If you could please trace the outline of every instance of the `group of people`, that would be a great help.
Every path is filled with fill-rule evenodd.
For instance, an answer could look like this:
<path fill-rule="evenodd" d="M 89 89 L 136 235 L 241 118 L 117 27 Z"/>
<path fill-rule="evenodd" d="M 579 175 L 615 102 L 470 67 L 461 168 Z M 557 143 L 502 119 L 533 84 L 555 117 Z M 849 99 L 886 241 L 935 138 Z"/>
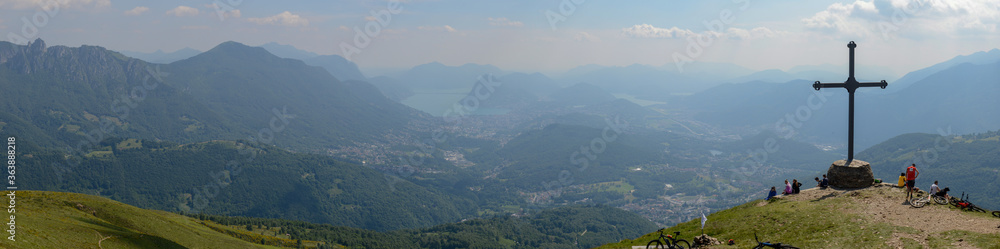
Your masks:
<path fill-rule="evenodd" d="M 908 167 L 907 167 L 905 172 L 900 174 L 899 181 L 897 186 L 901 187 L 905 187 L 907 192 L 906 201 L 910 200 L 913 196 L 913 192 L 919 191 L 919 188 L 915 187 L 915 179 L 919 176 L 920 172 L 916 168 L 915 164 L 912 164 Z M 934 181 L 929 190 L 930 195 L 927 197 L 929 198 L 934 195 L 943 196 L 941 197 L 949 198 L 947 193 L 951 190 L 948 187 L 941 189 L 938 184 L 938 181 Z"/>
<path fill-rule="evenodd" d="M 785 183 L 785 188 L 782 192 L 782 195 L 797 194 L 800 192 L 800 187 L 803 186 L 801 182 L 797 181 L 797 179 L 793 179 L 791 183 L 787 179 L 783 182 Z M 815 180 L 817 183 L 817 187 L 824 188 L 829 187 L 829 182 L 826 176 L 827 175 L 823 175 L 823 179 L 821 181 L 818 176 Z M 769 200 L 777 195 L 776 187 L 772 186 L 767 197 L 766 196 L 765 200 Z"/>
<path fill-rule="evenodd" d="M 915 181 L 920 173 L 915 164 L 911 164 L 903 174 L 901 172 L 897 186 L 906 188 L 906 201 L 910 200 L 913 196 L 915 191 L 919 191 L 919 188 L 915 187 Z M 797 179 L 793 179 L 791 183 L 786 179 L 785 181 L 785 188 L 782 192 L 782 195 L 799 194 L 802 183 L 797 181 Z M 947 187 L 943 189 L 938 186 L 938 181 L 934 181 L 929 190 L 930 195 L 927 197 L 929 198 L 934 195 L 950 198 L 947 193 L 951 190 Z M 826 175 L 823 175 L 822 181 L 819 177 L 816 177 L 817 187 L 824 188 L 829 187 L 829 181 Z M 777 195 L 776 187 L 772 186 L 765 200 L 769 200 Z"/>

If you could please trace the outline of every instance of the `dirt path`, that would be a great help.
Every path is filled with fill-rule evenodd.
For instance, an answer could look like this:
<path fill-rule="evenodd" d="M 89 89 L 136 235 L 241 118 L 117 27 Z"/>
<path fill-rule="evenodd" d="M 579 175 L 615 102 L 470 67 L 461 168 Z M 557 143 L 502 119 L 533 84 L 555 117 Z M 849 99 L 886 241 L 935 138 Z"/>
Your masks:
<path fill-rule="evenodd" d="M 894 233 L 888 244 L 890 248 L 903 248 L 902 238 L 912 239 L 927 247 L 926 241 L 928 236 L 942 232 L 953 230 L 963 230 L 987 234 L 1000 232 L 998 220 L 986 219 L 970 215 L 962 211 L 950 209 L 945 205 L 939 205 L 931 203 L 922 208 L 912 208 L 905 199 L 904 189 L 883 185 L 864 189 L 823 189 L 815 188 L 804 190 L 799 194 L 779 197 L 791 201 L 807 201 L 846 196 L 851 198 L 860 208 L 849 211 L 871 218 L 874 222 L 884 222 L 899 226 L 914 228 L 918 230 L 919 234 Z M 957 241 L 951 245 L 955 248 L 974 248 L 968 242 Z"/>

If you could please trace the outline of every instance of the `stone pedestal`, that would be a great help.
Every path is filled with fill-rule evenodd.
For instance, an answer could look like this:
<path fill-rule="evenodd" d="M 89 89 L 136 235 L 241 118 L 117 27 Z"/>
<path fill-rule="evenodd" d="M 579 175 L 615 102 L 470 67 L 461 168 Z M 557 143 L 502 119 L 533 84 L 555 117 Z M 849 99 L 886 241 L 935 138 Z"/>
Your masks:
<path fill-rule="evenodd" d="M 827 174 L 830 186 L 841 188 L 860 188 L 869 187 L 874 184 L 874 177 L 869 163 L 867 162 L 855 159 L 850 165 L 845 165 L 847 160 L 839 160 L 834 162 L 830 167 Z"/>

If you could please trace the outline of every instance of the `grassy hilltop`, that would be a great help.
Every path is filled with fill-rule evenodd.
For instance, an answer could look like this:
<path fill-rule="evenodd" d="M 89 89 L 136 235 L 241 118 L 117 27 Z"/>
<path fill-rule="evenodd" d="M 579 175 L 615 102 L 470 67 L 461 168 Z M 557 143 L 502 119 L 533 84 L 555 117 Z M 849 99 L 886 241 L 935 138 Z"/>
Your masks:
<path fill-rule="evenodd" d="M 802 248 L 1000 248 L 1000 219 L 994 218 L 990 214 L 965 212 L 955 209 L 948 205 L 929 204 L 922 208 L 911 208 L 904 200 L 905 194 L 901 188 L 878 186 L 859 190 L 809 189 L 798 195 L 790 196 L 771 201 L 758 200 L 708 215 L 708 221 L 704 229 L 705 233 L 722 241 L 733 239 L 736 244 L 715 246 L 710 248 L 749 248 L 755 245 L 754 232 L 764 241 L 779 242 Z M 667 229 L 668 234 L 680 230 L 681 237 L 693 243 L 692 237 L 701 234 L 699 218 Z M 644 246 L 658 235 L 655 231 L 636 239 L 603 245 L 599 249 L 631 248 L 635 246 Z"/>
<path fill-rule="evenodd" d="M 81 194 L 39 191 L 17 191 L 16 241 L 10 241 L 5 238 L 0 244 L 0 248 L 174 248 L 281 248 L 250 243 L 233 237 L 226 234 L 247 234 L 223 226 L 168 212 L 141 209 L 105 198 Z M 295 241 L 259 235 L 254 235 L 272 243 L 288 243 L 295 246 Z"/>

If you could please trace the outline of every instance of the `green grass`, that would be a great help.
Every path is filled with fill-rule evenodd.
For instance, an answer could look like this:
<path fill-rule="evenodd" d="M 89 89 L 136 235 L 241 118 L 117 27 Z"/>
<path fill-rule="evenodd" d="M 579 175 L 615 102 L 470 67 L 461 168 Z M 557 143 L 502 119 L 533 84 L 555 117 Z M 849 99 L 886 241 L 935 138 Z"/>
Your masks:
<path fill-rule="evenodd" d="M 703 232 L 722 241 L 733 239 L 737 243 L 733 246 L 717 246 L 712 248 L 747 248 L 756 245 L 754 238 L 755 232 L 762 241 L 779 242 L 803 248 L 873 248 L 884 247 L 891 238 L 893 233 L 919 234 L 919 230 L 913 228 L 896 226 L 886 223 L 878 223 L 853 213 L 844 211 L 859 208 L 853 205 L 850 198 L 836 197 L 813 201 L 798 201 L 778 200 L 769 202 L 761 200 L 754 201 L 709 215 Z M 1000 248 L 995 241 L 1000 241 L 1000 234 L 981 234 L 963 231 L 951 231 L 938 236 L 932 236 L 929 242 L 932 248 L 948 248 L 956 238 L 962 238 L 968 243 L 981 248 Z M 702 234 L 700 227 L 700 218 L 665 229 L 670 235 L 675 231 L 681 231 L 680 237 L 692 242 L 693 237 Z M 645 245 L 659 235 L 653 231 L 651 233 L 638 238 L 597 247 L 603 249 L 631 248 L 631 246 Z M 906 248 L 920 247 L 918 241 L 902 239 Z M 866 195 L 873 193 L 860 193 Z"/>
<path fill-rule="evenodd" d="M 102 158 L 107 158 L 112 156 L 113 155 L 112 151 L 93 151 L 85 155 L 85 157 Z"/>
<path fill-rule="evenodd" d="M 132 138 L 129 138 L 117 144 L 117 148 L 120 150 L 124 150 L 136 148 L 142 148 L 142 144 L 141 140 L 136 139 Z"/>
<path fill-rule="evenodd" d="M 918 241 L 915 240 L 910 238 L 902 238 L 900 239 L 903 244 L 903 248 L 909 249 L 910 248 L 923 248 Z"/>
<path fill-rule="evenodd" d="M 79 131 L 81 127 L 77 125 L 68 124 L 64 124 L 64 125 L 60 127 L 60 129 L 64 129 L 67 132 L 71 133 L 75 133 Z"/>
<path fill-rule="evenodd" d="M 610 182 L 604 182 L 592 184 L 589 187 L 592 189 L 586 193 L 599 192 L 613 192 L 621 194 L 626 194 L 630 192 L 634 189 L 634 186 L 626 182 L 622 181 L 614 181 Z"/>
<path fill-rule="evenodd" d="M 99 245 L 105 249 L 112 248 L 279 248 L 250 243 L 228 236 L 202 224 L 199 220 L 168 212 L 147 210 L 138 208 L 101 197 L 71 193 L 36 191 L 18 191 L 16 195 L 17 233 L 16 241 L 3 240 L 0 247 L 5 248 L 98 248 L 99 238 L 105 238 Z"/>

